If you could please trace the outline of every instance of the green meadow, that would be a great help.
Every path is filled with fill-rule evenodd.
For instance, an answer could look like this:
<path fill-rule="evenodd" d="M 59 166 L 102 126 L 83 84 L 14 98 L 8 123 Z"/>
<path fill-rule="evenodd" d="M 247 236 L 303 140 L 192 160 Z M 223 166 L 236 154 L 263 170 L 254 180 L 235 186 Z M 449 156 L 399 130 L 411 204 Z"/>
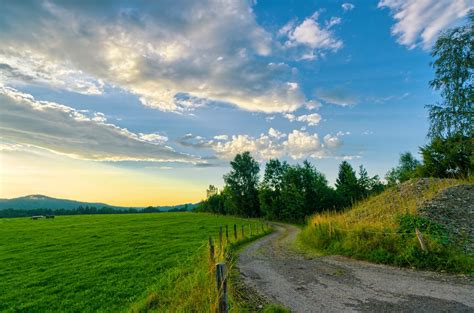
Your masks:
<path fill-rule="evenodd" d="M 183 280 L 194 280 L 192 273 L 194 268 L 206 268 L 202 264 L 207 248 L 206 244 L 209 234 L 217 239 L 219 226 L 229 224 L 229 236 L 233 238 L 232 225 L 237 223 L 240 236 L 241 225 L 258 222 L 239 218 L 193 213 L 161 213 L 155 214 L 60 216 L 50 220 L 32 220 L 28 218 L 0 219 L 0 312 L 17 311 L 89 311 L 110 312 L 166 308 L 168 303 L 186 303 L 186 298 L 176 302 L 177 288 L 184 294 L 183 287 L 179 283 L 184 274 L 189 276 Z M 190 286 L 184 288 L 195 289 Z"/>

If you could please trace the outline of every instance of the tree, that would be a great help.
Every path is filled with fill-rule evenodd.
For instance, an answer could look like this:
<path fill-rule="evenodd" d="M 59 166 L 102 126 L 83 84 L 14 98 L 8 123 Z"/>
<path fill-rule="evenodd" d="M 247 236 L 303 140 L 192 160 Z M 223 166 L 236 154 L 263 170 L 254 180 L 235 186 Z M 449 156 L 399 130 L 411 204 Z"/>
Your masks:
<path fill-rule="evenodd" d="M 410 152 L 406 152 L 401 154 L 399 160 L 399 164 L 396 168 L 392 168 L 386 175 L 386 179 L 389 186 L 401 183 L 417 176 L 417 171 L 421 164 Z"/>
<path fill-rule="evenodd" d="M 361 197 L 365 198 L 366 197 L 370 194 L 371 190 L 371 179 L 368 174 L 367 170 L 365 169 L 363 165 L 359 165 L 359 176 L 358 180 L 359 192 L 361 193 Z"/>
<path fill-rule="evenodd" d="M 456 134 L 444 139 L 439 137 L 434 138 L 431 143 L 425 146 L 420 149 L 423 157 L 424 163 L 421 169 L 422 175 L 436 177 L 467 177 L 474 173 L 474 137 L 464 137 L 460 134 Z"/>
<path fill-rule="evenodd" d="M 340 205 L 342 207 L 348 207 L 360 198 L 360 189 L 358 184 L 358 180 L 355 172 L 352 167 L 347 161 L 344 161 L 340 164 L 339 169 L 338 176 L 336 180 L 336 187 L 339 198 L 341 202 Z"/>
<path fill-rule="evenodd" d="M 213 185 L 209 185 L 209 187 L 206 192 L 207 196 L 207 198 L 209 198 L 214 195 L 218 194 L 218 188 Z"/>
<path fill-rule="evenodd" d="M 260 212 L 257 187 L 259 178 L 258 174 L 259 172 L 259 165 L 247 151 L 241 154 L 237 154 L 231 164 L 232 169 L 228 174 L 224 175 L 224 180 L 229 191 L 231 203 L 235 209 L 236 214 L 248 217 L 255 217 L 260 216 Z"/>
<path fill-rule="evenodd" d="M 280 192 L 278 198 L 273 198 L 273 203 L 278 210 L 278 218 L 282 220 L 294 222 L 302 222 L 308 216 L 318 212 L 332 208 L 334 203 L 334 191 L 327 185 L 327 181 L 324 175 L 318 171 L 315 167 L 305 160 L 303 165 L 288 166 L 285 162 L 282 173 L 281 181 L 278 185 Z"/>
<path fill-rule="evenodd" d="M 385 185 L 381 182 L 380 178 L 378 175 L 374 175 L 374 176 L 370 178 L 369 187 L 370 185 L 370 195 L 375 195 L 380 193 L 385 190 Z"/>
<path fill-rule="evenodd" d="M 329 209 L 332 205 L 330 193 L 331 193 L 326 177 L 313 166 L 312 164 L 305 160 L 303 163 L 302 172 L 303 180 L 303 189 L 305 193 L 305 205 L 305 214 L 309 215 Z"/>
<path fill-rule="evenodd" d="M 281 193 L 283 182 L 283 177 L 289 165 L 285 162 L 281 162 L 277 159 L 271 159 L 266 164 L 264 176 L 262 183 L 260 187 L 259 196 L 261 210 L 263 215 L 270 219 L 279 219 L 282 211 L 282 204 Z"/>
<path fill-rule="evenodd" d="M 440 91 L 443 99 L 441 103 L 427 106 L 429 110 L 430 127 L 428 136 L 431 138 L 439 137 L 444 138 L 457 134 L 462 136 L 469 137 L 473 135 L 473 117 L 474 113 L 473 109 L 474 97 L 473 75 L 474 71 L 474 12 L 472 9 L 468 15 L 468 25 L 454 28 L 447 31 L 438 38 L 432 50 L 432 55 L 435 59 L 432 65 L 435 70 L 435 78 L 430 82 L 430 86 L 434 89 Z"/>

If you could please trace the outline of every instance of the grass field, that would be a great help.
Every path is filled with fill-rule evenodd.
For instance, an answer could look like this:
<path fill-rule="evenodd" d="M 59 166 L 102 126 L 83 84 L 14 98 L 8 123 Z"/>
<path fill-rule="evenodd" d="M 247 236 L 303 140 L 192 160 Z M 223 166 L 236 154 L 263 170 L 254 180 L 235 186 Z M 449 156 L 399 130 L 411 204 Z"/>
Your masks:
<path fill-rule="evenodd" d="M 57 217 L 53 220 L 33 220 L 26 218 L 0 219 L 0 312 L 19 311 L 113 311 L 144 310 L 140 303 L 145 303 L 151 293 L 155 293 L 154 300 L 165 302 L 176 293 L 176 281 L 183 272 L 190 273 L 198 264 L 192 263 L 201 261 L 209 234 L 217 238 L 219 225 L 229 224 L 246 225 L 250 222 L 244 219 L 203 214 L 183 213 L 160 213 L 152 214 L 66 216 Z M 156 299 L 157 291 L 162 299 Z M 155 303 L 154 308 L 161 307 Z"/>

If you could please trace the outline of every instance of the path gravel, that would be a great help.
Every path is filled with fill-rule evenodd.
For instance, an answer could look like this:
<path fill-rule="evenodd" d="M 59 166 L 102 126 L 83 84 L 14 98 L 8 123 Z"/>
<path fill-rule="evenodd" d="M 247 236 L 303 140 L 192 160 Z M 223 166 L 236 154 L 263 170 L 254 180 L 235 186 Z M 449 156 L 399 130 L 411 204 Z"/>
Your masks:
<path fill-rule="evenodd" d="M 237 264 L 243 277 L 244 283 L 253 288 L 273 302 L 280 303 L 295 312 L 474 312 L 474 278 L 401 269 L 354 260 L 339 256 L 330 256 L 310 258 L 294 251 L 291 246 L 299 231 L 297 227 L 277 223 L 275 232 L 250 245 L 239 256 Z"/>

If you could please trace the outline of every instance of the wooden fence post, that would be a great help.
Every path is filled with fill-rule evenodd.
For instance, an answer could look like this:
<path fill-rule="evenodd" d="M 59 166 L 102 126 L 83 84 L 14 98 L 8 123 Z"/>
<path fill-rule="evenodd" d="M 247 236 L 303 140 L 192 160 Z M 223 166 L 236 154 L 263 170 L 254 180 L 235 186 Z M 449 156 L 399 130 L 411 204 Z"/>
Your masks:
<path fill-rule="evenodd" d="M 249 225 L 250 233 L 250 237 L 252 237 L 252 228 L 250 223 Z"/>
<path fill-rule="evenodd" d="M 244 230 L 244 226 L 242 223 L 241 227 L 242 239 L 246 238 L 245 237 Z"/>
<path fill-rule="evenodd" d="M 235 223 L 233 228 L 234 230 L 234 240 L 237 241 L 237 226 Z"/>
<path fill-rule="evenodd" d="M 225 263 L 220 263 L 216 264 L 216 279 L 218 291 L 218 312 L 221 313 L 227 313 L 229 309 L 228 299 L 227 286 L 226 267 Z"/>
<path fill-rule="evenodd" d="M 416 229 L 415 229 L 418 240 L 420 244 L 421 248 L 423 251 L 427 251 L 429 249 L 427 249 L 425 241 L 422 234 L 417 227 Z"/>
<path fill-rule="evenodd" d="M 262 234 L 264 231 L 264 226 L 262 222 L 261 224 Z"/>
<path fill-rule="evenodd" d="M 209 245 L 210 261 L 213 262 L 214 262 L 214 244 L 211 236 L 209 236 Z"/>
<path fill-rule="evenodd" d="M 220 226 L 219 231 L 219 246 L 220 252 L 222 251 L 223 243 L 223 237 L 222 239 L 223 235 L 222 226 Z"/>
<path fill-rule="evenodd" d="M 228 226 L 226 223 L 225 227 L 226 233 L 226 244 L 229 240 L 229 237 Z"/>

